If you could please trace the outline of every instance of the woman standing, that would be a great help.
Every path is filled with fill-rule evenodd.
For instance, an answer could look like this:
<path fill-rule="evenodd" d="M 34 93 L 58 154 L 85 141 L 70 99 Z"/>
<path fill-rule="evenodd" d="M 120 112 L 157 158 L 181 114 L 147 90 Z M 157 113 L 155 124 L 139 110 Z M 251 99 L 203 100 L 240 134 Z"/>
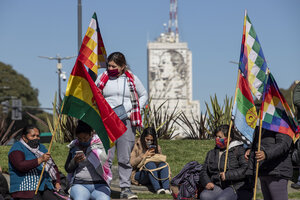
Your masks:
<path fill-rule="evenodd" d="M 109 160 L 111 165 L 114 158 L 115 148 L 117 149 L 118 167 L 121 192 L 120 198 L 131 199 L 138 197 L 130 190 L 131 185 L 130 178 L 132 170 L 130 163 L 130 154 L 133 148 L 135 139 L 135 131 L 137 126 L 142 126 L 142 120 L 140 112 L 140 109 L 144 107 L 148 98 L 147 92 L 139 79 L 129 71 L 125 57 L 121 52 L 114 52 L 108 56 L 108 65 L 107 69 L 100 77 L 97 85 L 106 100 L 113 109 L 120 106 L 125 108 L 125 117 L 122 121 L 127 126 L 127 130 L 121 137 L 116 140 L 115 145 L 109 152 Z"/>
<path fill-rule="evenodd" d="M 111 191 L 109 187 L 109 183 L 111 179 L 111 172 L 107 160 L 108 158 L 102 143 L 97 134 L 93 134 L 90 126 L 81 121 L 78 121 L 78 125 L 76 129 L 76 135 L 77 139 L 73 140 L 68 146 L 70 149 L 68 157 L 65 164 L 65 170 L 69 173 L 68 177 L 71 184 L 71 188 L 70 195 L 73 200 L 87 200 L 91 199 L 98 200 L 110 200 L 110 195 Z"/>
<path fill-rule="evenodd" d="M 146 162 L 145 166 L 147 170 L 143 169 L 138 169 L 140 164 L 144 162 L 148 158 L 150 158 L 156 154 L 161 154 L 161 149 L 157 142 L 156 132 L 155 132 L 154 128 L 146 128 L 143 132 L 140 138 L 136 142 L 132 152 L 130 162 L 133 168 L 131 179 L 132 183 L 136 184 L 136 185 L 140 184 L 145 185 L 152 184 L 154 191 L 158 194 L 170 194 L 169 185 L 169 175 L 170 173 L 168 165 L 164 162 Z M 153 170 L 152 173 L 148 170 Z M 162 169 L 156 170 L 158 168 Z"/>
<path fill-rule="evenodd" d="M 292 138 L 288 135 L 263 129 L 262 128 L 261 145 L 261 150 L 258 152 L 256 146 L 246 151 L 245 156 L 246 159 L 249 159 L 249 169 L 247 170 L 247 174 L 255 176 L 255 164 L 254 159 L 259 162 L 259 170 L 258 175 L 260 180 L 262 193 L 265 200 L 288 200 L 288 189 L 287 191 L 288 180 L 292 177 L 293 173 L 293 169 L 291 157 L 291 152 Z M 257 144 L 258 137 L 255 136 L 253 144 Z M 259 134 L 254 134 L 256 136 Z M 255 130 L 258 131 L 258 128 Z"/>
<path fill-rule="evenodd" d="M 33 199 L 35 195 L 34 195 L 43 167 L 43 163 L 46 163 L 44 174 L 40 184 L 38 193 L 35 199 L 55 200 L 59 199 L 54 193 L 54 189 L 60 190 L 60 178 L 57 166 L 56 166 L 46 148 L 43 144 L 40 144 L 40 133 L 39 129 L 35 126 L 31 125 L 23 128 L 21 139 L 12 146 L 8 154 L 9 162 L 10 186 L 10 192 L 12 196 L 15 200 L 24 200 Z M 52 183 L 53 180 L 55 183 L 55 189 Z"/>

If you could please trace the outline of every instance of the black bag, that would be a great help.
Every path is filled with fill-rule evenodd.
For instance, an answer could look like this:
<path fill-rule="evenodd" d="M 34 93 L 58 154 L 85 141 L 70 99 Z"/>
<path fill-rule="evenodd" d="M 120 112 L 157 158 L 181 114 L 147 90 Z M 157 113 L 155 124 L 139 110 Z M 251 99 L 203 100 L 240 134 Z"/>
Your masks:
<path fill-rule="evenodd" d="M 117 115 L 120 119 L 122 121 L 128 118 L 127 113 L 124 106 L 123 105 L 123 104 L 120 105 L 114 108 L 113 109 Z"/>
<path fill-rule="evenodd" d="M 120 119 L 122 121 L 123 121 L 128 118 L 127 113 L 123 104 L 124 102 L 125 85 L 125 83 L 126 79 L 125 77 L 124 82 L 123 95 L 122 104 L 119 105 L 114 108 L 113 109 L 117 115 Z"/>

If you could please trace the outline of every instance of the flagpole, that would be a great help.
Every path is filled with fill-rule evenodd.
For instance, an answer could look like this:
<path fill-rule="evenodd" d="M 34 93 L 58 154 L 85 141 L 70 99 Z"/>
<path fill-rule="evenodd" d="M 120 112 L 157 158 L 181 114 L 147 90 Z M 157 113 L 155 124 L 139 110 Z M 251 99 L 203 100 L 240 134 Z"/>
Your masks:
<path fill-rule="evenodd" d="M 49 145 L 48 152 L 50 153 L 52 147 L 53 141 L 53 140 L 55 137 L 56 132 L 58 125 L 60 121 L 61 115 L 62 115 L 61 113 L 63 109 L 64 105 L 64 100 L 61 107 L 61 110 L 58 118 L 58 122 L 55 127 L 54 132 L 53 130 L 51 141 Z M 41 183 L 42 177 L 45 169 L 46 163 L 45 161 L 43 167 L 43 168 L 41 173 L 37 187 L 35 193 L 36 196 L 38 191 L 38 190 Z"/>
<path fill-rule="evenodd" d="M 227 164 L 228 156 L 228 152 L 230 140 L 231 129 L 232 127 L 233 121 L 231 115 L 232 117 L 232 112 L 230 116 L 231 118 L 229 128 L 227 139 L 227 143 L 225 157 L 224 169 L 224 173 L 226 172 Z M 240 74 L 240 69 L 238 69 L 238 74 L 236 86 L 235 93 L 234 102 L 233 106 L 235 104 L 236 100 L 238 87 Z"/>
<path fill-rule="evenodd" d="M 259 111 L 260 119 L 259 130 L 258 145 L 258 152 L 260 152 L 261 144 L 261 140 L 262 124 L 262 113 L 260 109 Z M 253 198 L 253 200 L 256 200 L 257 183 L 258 177 L 259 166 L 259 162 L 257 160 L 256 167 L 255 183 Z"/>
<path fill-rule="evenodd" d="M 260 121 L 259 126 L 259 130 L 258 147 L 258 152 L 260 152 L 261 144 L 261 139 L 262 125 L 264 105 L 264 99 L 265 97 L 263 96 L 263 100 L 261 104 L 261 107 L 259 111 Z M 256 200 L 257 182 L 258 178 L 259 165 L 259 163 L 257 160 L 256 167 L 255 184 L 253 198 L 253 200 Z M 267 69 L 267 79 L 269 78 L 269 73 L 270 73 L 269 69 Z M 264 86 L 264 90 L 263 94 L 264 96 L 265 94 L 266 86 Z M 266 82 L 263 84 L 267 84 L 268 79 L 267 81 L 266 79 Z M 255 151 L 254 153 L 254 160 L 255 158 Z"/>

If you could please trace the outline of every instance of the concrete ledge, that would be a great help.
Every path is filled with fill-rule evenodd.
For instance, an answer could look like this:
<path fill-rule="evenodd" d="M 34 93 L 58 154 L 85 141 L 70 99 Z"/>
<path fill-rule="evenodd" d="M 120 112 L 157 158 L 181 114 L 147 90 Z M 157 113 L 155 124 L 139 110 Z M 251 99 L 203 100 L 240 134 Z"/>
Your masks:
<path fill-rule="evenodd" d="M 112 166 L 112 172 L 113 178 L 110 186 L 112 191 L 118 192 L 120 193 L 119 181 L 118 166 Z M 150 194 L 154 192 L 153 188 L 151 187 L 141 186 L 131 185 L 131 190 L 136 193 L 148 193 Z"/>

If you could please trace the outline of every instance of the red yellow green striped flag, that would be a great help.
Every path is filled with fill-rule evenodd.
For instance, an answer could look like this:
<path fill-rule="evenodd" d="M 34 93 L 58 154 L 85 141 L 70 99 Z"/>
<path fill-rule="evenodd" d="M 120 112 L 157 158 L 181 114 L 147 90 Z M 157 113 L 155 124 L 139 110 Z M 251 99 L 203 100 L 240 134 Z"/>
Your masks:
<path fill-rule="evenodd" d="M 107 59 L 107 55 L 100 31 L 96 14 L 95 12 L 93 15 L 90 23 L 85 36 L 82 42 L 82 44 L 79 52 L 78 59 L 91 70 L 94 74 L 92 77 L 97 77 L 97 73 L 99 68 L 106 68 Z"/>
<path fill-rule="evenodd" d="M 96 131 L 100 138 L 106 150 L 113 146 L 113 144 L 127 129 L 123 122 L 119 118 L 112 109 L 103 96 L 88 73 L 83 64 L 77 59 L 68 81 L 66 92 L 62 105 L 62 109 L 61 113 L 71 116 L 83 121 L 92 127 Z"/>

